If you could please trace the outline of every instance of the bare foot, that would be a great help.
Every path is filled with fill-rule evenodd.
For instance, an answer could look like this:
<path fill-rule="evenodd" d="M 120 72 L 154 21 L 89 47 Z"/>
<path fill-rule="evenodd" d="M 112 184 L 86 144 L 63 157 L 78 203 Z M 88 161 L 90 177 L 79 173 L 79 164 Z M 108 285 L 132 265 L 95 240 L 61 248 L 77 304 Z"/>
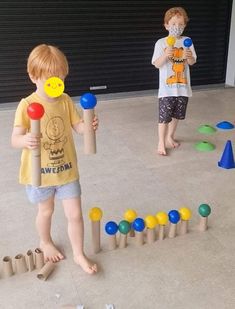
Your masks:
<path fill-rule="evenodd" d="M 80 266 L 83 270 L 89 274 L 93 274 L 97 272 L 98 271 L 97 269 L 97 265 L 94 263 L 90 262 L 86 256 L 84 255 L 80 255 L 78 256 L 74 256 L 74 260 L 76 264 L 80 265 Z"/>
<path fill-rule="evenodd" d="M 53 242 L 43 243 L 42 241 L 40 244 L 40 248 L 41 248 L 44 254 L 44 258 L 45 262 L 49 261 L 53 262 L 57 262 L 63 259 L 64 259 L 64 257 L 61 253 L 55 246 Z"/>
<path fill-rule="evenodd" d="M 166 152 L 165 145 L 163 145 L 159 143 L 158 146 L 157 153 L 160 155 L 166 156 Z"/>
<path fill-rule="evenodd" d="M 167 146 L 171 148 L 178 148 L 180 145 L 180 143 L 172 138 L 168 138 L 167 141 Z"/>

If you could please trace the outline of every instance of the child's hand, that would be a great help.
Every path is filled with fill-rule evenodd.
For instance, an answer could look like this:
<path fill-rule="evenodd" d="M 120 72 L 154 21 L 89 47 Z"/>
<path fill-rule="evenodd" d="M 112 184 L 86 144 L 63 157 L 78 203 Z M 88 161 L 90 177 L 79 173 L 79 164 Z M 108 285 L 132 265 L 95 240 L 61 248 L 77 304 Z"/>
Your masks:
<path fill-rule="evenodd" d="M 186 59 L 187 60 L 192 58 L 192 52 L 188 47 L 184 52 L 184 59 Z"/>
<path fill-rule="evenodd" d="M 40 143 L 40 136 L 35 136 L 31 133 L 26 133 L 24 136 L 23 141 L 24 139 L 24 147 L 30 149 L 30 150 L 38 148 Z"/>
<path fill-rule="evenodd" d="M 163 52 L 165 52 L 165 56 L 168 58 L 172 58 L 173 56 L 173 48 L 169 46 L 166 48 L 165 47 L 165 51 Z"/>
<path fill-rule="evenodd" d="M 93 121 L 92 125 L 94 130 L 96 131 L 98 128 L 99 125 L 99 121 L 96 115 L 93 120 Z"/>

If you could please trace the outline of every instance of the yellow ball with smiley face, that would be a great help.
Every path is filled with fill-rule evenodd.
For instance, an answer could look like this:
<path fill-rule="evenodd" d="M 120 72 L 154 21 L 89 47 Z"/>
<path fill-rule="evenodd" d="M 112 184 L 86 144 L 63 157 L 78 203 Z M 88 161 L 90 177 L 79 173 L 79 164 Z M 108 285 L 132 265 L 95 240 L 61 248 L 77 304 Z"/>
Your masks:
<path fill-rule="evenodd" d="M 46 94 L 50 97 L 55 98 L 60 96 L 64 91 L 64 83 L 60 78 L 56 77 L 49 77 L 44 84 L 44 90 Z"/>

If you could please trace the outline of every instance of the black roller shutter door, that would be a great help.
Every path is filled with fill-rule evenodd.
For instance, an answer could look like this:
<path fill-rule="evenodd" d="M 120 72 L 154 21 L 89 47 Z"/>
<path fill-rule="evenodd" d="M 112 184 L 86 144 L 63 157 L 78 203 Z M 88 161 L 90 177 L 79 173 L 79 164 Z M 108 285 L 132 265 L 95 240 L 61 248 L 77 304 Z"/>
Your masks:
<path fill-rule="evenodd" d="M 26 63 L 28 55 L 32 48 L 38 44 L 45 43 L 58 46 L 67 55 L 70 66 L 70 74 L 66 82 L 66 90 L 70 95 L 75 96 L 90 90 L 90 87 L 100 87 L 105 89 L 92 91 L 96 93 L 102 93 L 150 89 L 158 87 L 158 75 L 150 63 L 155 41 L 168 33 L 162 27 L 164 11 L 173 6 L 183 6 L 189 14 L 190 22 L 185 33 L 192 37 L 198 56 L 198 62 L 192 71 L 192 85 L 199 85 L 217 83 L 223 83 L 225 79 L 227 51 L 232 0 L 221 0 L 153 1 L 144 0 L 140 1 L 106 1 L 102 0 L 92 1 L 65 0 L 47 1 L 43 0 L 19 1 L 4 1 L 0 0 L 0 103 L 15 101 L 28 95 L 34 88 L 27 76 L 26 69 Z"/>

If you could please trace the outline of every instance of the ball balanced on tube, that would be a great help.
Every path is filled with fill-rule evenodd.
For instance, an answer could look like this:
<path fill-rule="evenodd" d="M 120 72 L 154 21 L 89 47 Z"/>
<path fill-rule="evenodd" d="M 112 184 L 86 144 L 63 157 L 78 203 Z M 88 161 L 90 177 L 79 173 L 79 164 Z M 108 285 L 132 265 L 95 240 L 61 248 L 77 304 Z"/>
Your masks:
<path fill-rule="evenodd" d="M 186 48 L 190 48 L 192 45 L 192 39 L 190 38 L 186 38 L 183 43 Z"/>
<path fill-rule="evenodd" d="M 135 233 L 136 243 L 139 247 L 140 246 L 144 244 L 144 236 L 143 232 L 145 228 L 145 223 L 143 219 L 141 218 L 136 218 L 132 224 L 133 229 L 134 227 Z"/>
<path fill-rule="evenodd" d="M 131 225 L 132 223 L 137 217 L 137 213 L 136 211 L 132 209 L 129 209 L 125 211 L 124 215 L 124 219 L 130 223 Z M 134 229 L 131 227 L 129 234 L 130 237 L 134 237 L 135 235 Z"/>
<path fill-rule="evenodd" d="M 127 244 L 127 235 L 130 230 L 130 223 L 128 221 L 124 220 L 122 220 L 119 224 L 118 228 L 119 228 L 120 235 L 119 242 L 119 248 L 125 248 Z"/>
<path fill-rule="evenodd" d="M 158 212 L 156 215 L 157 221 L 158 219 L 159 227 L 159 234 L 158 238 L 159 240 L 163 240 L 165 236 L 165 227 L 168 222 L 168 217 L 167 213 L 163 212 Z"/>
<path fill-rule="evenodd" d="M 174 238 L 176 235 L 176 231 L 177 223 L 178 223 L 180 219 L 180 215 L 178 211 L 176 210 L 172 210 L 170 211 L 169 211 L 168 215 L 170 223 L 169 230 L 169 232 L 168 237 L 170 238 Z"/>
<path fill-rule="evenodd" d="M 91 221 L 92 235 L 93 252 L 95 253 L 97 253 L 101 250 L 100 245 L 100 222 L 103 215 L 102 210 L 98 207 L 93 207 L 91 210 L 90 208 L 89 217 Z"/>
<path fill-rule="evenodd" d="M 176 41 L 176 38 L 172 36 L 168 36 L 166 40 L 167 42 L 167 44 L 172 50 Z"/>
<path fill-rule="evenodd" d="M 157 218 L 155 216 L 151 215 L 147 215 L 145 218 L 145 223 L 147 230 L 146 235 L 147 233 L 147 243 L 150 244 L 154 242 L 155 242 L 156 238 L 156 231 L 155 229 L 158 223 Z"/>
<path fill-rule="evenodd" d="M 192 39 L 190 38 L 186 38 L 185 40 L 184 38 L 183 44 L 185 48 L 185 51 L 189 50 L 192 45 Z M 185 55 L 184 58 L 186 58 Z"/>
<path fill-rule="evenodd" d="M 43 117 L 44 113 L 44 109 L 42 105 L 39 103 L 35 102 L 30 104 L 29 105 L 27 109 L 27 113 L 30 119 L 31 132 L 35 137 L 39 137 L 39 139 L 41 134 L 40 129 L 40 119 Z M 35 186 L 40 186 L 41 184 L 41 147 L 39 142 L 39 146 L 35 149 L 32 149 L 31 153 L 32 159 L 31 158 L 32 164 L 32 185 Z"/>
<path fill-rule="evenodd" d="M 105 228 L 106 233 L 109 235 L 109 250 L 112 250 L 116 249 L 117 243 L 116 238 L 116 234 L 118 230 L 118 226 L 114 221 L 110 221 L 106 223 Z"/>
<path fill-rule="evenodd" d="M 84 126 L 84 153 L 87 154 L 95 154 L 96 152 L 96 138 L 95 131 L 92 125 L 95 116 L 94 109 L 97 103 L 97 99 L 96 98 L 93 94 L 89 93 L 85 93 L 80 99 L 80 103 L 84 111 L 83 110 Z"/>
<path fill-rule="evenodd" d="M 181 220 L 180 231 L 180 235 L 185 235 L 188 231 L 188 227 L 189 219 L 191 218 L 192 214 L 190 209 L 186 207 L 183 207 L 179 209 L 180 216 Z"/>
<path fill-rule="evenodd" d="M 198 211 L 201 217 L 200 219 L 199 226 L 199 230 L 202 231 L 206 231 L 208 227 L 208 216 L 210 215 L 211 211 L 211 209 L 209 205 L 207 204 L 201 204 L 198 209 Z"/>

